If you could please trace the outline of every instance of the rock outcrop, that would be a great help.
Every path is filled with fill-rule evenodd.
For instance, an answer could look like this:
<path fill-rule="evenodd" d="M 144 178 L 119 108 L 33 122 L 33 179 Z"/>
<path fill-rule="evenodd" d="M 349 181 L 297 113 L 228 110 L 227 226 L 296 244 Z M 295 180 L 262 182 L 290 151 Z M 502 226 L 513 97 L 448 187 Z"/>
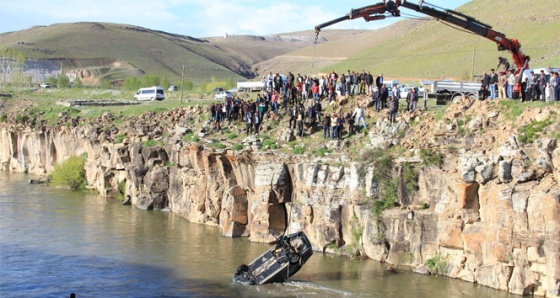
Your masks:
<path fill-rule="evenodd" d="M 399 208 L 393 208 L 376 215 L 372 210 L 378 183 L 374 177 L 375 167 L 361 165 L 361 161 L 323 157 L 305 157 L 272 151 L 257 152 L 249 149 L 238 151 L 209 149 L 195 143 L 183 142 L 176 127 L 188 127 L 179 123 L 187 119 L 189 111 L 180 110 L 161 115 L 148 115 L 131 121 L 123 143 L 114 143 L 115 136 L 124 131 L 109 128 L 110 115 L 104 115 L 106 123 L 36 129 L 15 125 L 2 125 L 0 132 L 0 165 L 2 170 L 43 174 L 51 172 L 54 164 L 74 155 L 85 155 L 88 186 L 105 196 L 118 196 L 119 184 L 125 184 L 124 200 L 137 208 L 169 211 L 179 214 L 191 222 L 219 227 L 228 237 L 249 237 L 250 241 L 271 242 L 285 231 L 305 231 L 315 250 L 364 256 L 394 265 L 414 267 L 419 272 L 428 271 L 518 294 L 536 294 L 549 297 L 560 296 L 560 145 L 555 138 L 539 138 L 532 144 L 520 145 L 515 134 L 496 139 L 494 149 L 472 147 L 446 156 L 442 167 L 423 164 L 417 154 L 399 162 L 410 164 L 418 173 L 416 194 L 407 194 L 404 189 L 399 196 Z M 381 120 L 375 129 L 382 131 L 378 136 L 371 132 L 372 147 L 385 147 L 398 142 L 394 135 L 407 126 L 403 124 L 393 129 Z M 176 125 L 165 125 L 163 119 L 173 119 Z M 477 123 L 492 121 L 482 116 Z M 383 133 L 390 134 L 385 140 L 381 140 Z M 444 136 L 438 142 L 449 142 Z M 401 173 L 399 185 L 404 185 Z M 147 146 L 146 140 L 156 141 Z"/>

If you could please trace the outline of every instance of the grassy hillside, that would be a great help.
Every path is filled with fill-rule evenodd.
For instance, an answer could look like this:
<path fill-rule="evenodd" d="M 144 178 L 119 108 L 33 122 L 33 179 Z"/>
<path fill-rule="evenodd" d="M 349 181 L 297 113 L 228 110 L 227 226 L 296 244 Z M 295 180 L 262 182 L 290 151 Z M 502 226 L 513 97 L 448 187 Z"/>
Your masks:
<path fill-rule="evenodd" d="M 197 39 L 186 36 L 157 31 L 131 25 L 89 22 L 77 23 L 56 24 L 48 26 L 38 26 L 25 30 L 0 34 L 0 47 L 4 46 L 16 49 L 24 53 L 28 58 L 47 59 L 55 59 L 62 62 L 64 68 L 80 68 L 111 80 L 146 73 L 160 75 L 166 74 L 171 79 L 181 78 L 182 64 L 186 66 L 186 79 L 195 82 L 203 81 L 215 77 L 219 79 L 236 79 L 253 76 L 252 64 L 310 45 L 309 38 L 301 40 L 280 39 L 257 37 L 241 37 Z"/>
<path fill-rule="evenodd" d="M 472 70 L 473 50 L 475 50 L 474 75 L 497 66 L 497 56 L 505 56 L 512 62 L 511 55 L 507 52 L 498 52 L 495 43 L 480 36 L 463 32 L 436 21 L 404 20 L 391 26 L 375 31 L 356 33 L 345 38 L 320 44 L 315 48 L 309 47 L 258 64 L 274 67 L 281 65 L 309 73 L 311 68 L 313 53 L 315 51 L 314 73 L 328 72 L 332 69 L 338 71 L 367 69 L 375 73 L 383 73 L 387 77 L 394 77 L 414 81 L 420 78 L 439 78 L 452 77 L 460 79 L 469 79 Z M 526 1 L 516 0 L 505 1 L 485 0 L 473 0 L 457 10 L 476 18 L 482 22 L 492 25 L 494 30 L 504 33 L 506 37 L 519 39 L 526 54 L 532 57 L 530 67 L 560 66 L 560 39 L 558 33 L 559 12 L 557 0 L 545 0 L 533 2 L 529 5 Z M 325 29 L 321 34 L 332 30 Z M 400 10 L 406 12 L 406 8 Z"/>
<path fill-rule="evenodd" d="M 366 30 L 322 30 L 317 46 L 312 45 L 316 34 L 313 30 L 280 34 L 265 37 L 253 36 L 235 36 L 198 39 L 187 36 L 157 31 L 130 25 L 88 22 L 39 26 L 25 30 L 0 34 L 0 47 L 5 46 L 22 51 L 28 58 L 53 59 L 67 70 L 85 71 L 100 79 L 114 80 L 145 74 L 167 75 L 170 81 L 176 81 L 181 77 L 182 65 L 186 66 L 186 80 L 197 83 L 214 77 L 219 80 L 252 78 L 270 72 L 315 74 L 326 73 L 333 69 L 340 73 L 349 69 L 359 71 L 363 69 L 384 74 L 386 78 L 398 78 L 402 81 L 416 82 L 420 79 L 452 77 L 458 79 L 469 79 L 473 70 L 475 75 L 496 66 L 498 55 L 512 60 L 509 53 L 498 51 L 495 43 L 483 37 L 461 31 L 434 20 L 404 19 L 394 24 L 376 31 Z M 529 3 L 521 0 L 473 0 L 457 10 L 493 26 L 494 30 L 502 32 L 509 38 L 518 38 L 526 54 L 532 57 L 530 67 L 560 66 L 560 39 L 557 34 L 560 17 L 557 0 L 540 0 Z M 411 13 L 407 8 L 401 8 L 402 12 Z M 341 16 L 348 12 L 340 11 Z"/>

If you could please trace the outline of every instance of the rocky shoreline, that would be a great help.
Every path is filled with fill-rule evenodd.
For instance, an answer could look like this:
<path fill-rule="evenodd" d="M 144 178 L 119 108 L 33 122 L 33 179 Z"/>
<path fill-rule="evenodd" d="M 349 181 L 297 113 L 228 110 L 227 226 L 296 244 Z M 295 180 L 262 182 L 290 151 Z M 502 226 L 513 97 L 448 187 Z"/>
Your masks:
<path fill-rule="evenodd" d="M 19 123 L 9 117 L 0 127 L 0 168 L 5 171 L 26 172 L 44 175 L 52 171 L 53 165 L 75 155 L 86 155 L 86 173 L 89 187 L 104 196 L 118 196 L 120 187 L 125 201 L 138 208 L 171 211 L 193 222 L 219 227 L 226 237 L 248 237 L 250 241 L 271 242 L 287 228 L 293 231 L 303 230 L 311 241 L 314 250 L 353 256 L 360 255 L 395 266 L 413 267 L 416 272 L 431 272 L 518 294 L 535 294 L 548 297 L 560 296 L 560 145 L 554 134 L 560 127 L 560 118 L 554 107 L 527 109 L 513 120 L 515 127 L 506 121 L 507 111 L 496 109 L 489 103 L 478 102 L 473 105 L 454 104 L 441 119 L 419 113 L 403 116 L 399 125 L 391 125 L 383 119 L 370 115 L 376 121 L 368 136 L 368 149 L 401 147 L 401 156 L 396 156 L 393 171 L 398 187 L 397 207 L 375 214 L 372 210 L 379 181 L 374 178 L 375 168 L 348 154 L 348 143 L 334 141 L 328 145 L 341 153 L 322 156 L 294 155 L 281 150 L 262 150 L 262 140 L 256 137 L 244 138 L 244 150 L 231 150 L 226 137 L 222 140 L 227 149 L 211 148 L 200 131 L 202 142 L 185 142 L 183 136 L 192 131 L 193 116 L 205 113 L 201 107 L 183 108 L 163 113 L 148 113 L 138 117 L 124 119 L 122 127 L 115 126 L 115 116 L 107 113 L 97 119 L 62 118 L 57 125 Z M 530 142 L 522 143 L 520 128 L 530 123 L 549 121 L 543 133 Z M 444 153 L 441 166 L 424 163 L 420 147 Z M 403 169 L 405 165 L 413 166 L 418 172 L 414 194 L 407 190 Z M 290 130 L 279 129 L 275 132 L 279 144 L 290 140 Z M 119 135 L 124 137 L 119 143 L 115 141 Z"/>

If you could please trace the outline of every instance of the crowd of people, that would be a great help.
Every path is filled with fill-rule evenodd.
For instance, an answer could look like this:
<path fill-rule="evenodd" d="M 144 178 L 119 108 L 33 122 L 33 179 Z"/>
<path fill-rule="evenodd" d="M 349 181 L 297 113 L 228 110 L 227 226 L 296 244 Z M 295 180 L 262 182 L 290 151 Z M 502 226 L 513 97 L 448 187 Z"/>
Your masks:
<path fill-rule="evenodd" d="M 262 90 L 254 100 L 245 100 L 235 96 L 213 104 L 210 108 L 210 116 L 213 121 L 213 129 L 219 131 L 223 121 L 245 122 L 247 135 L 259 134 L 266 117 L 274 114 L 280 120 L 287 117 L 288 126 L 299 138 L 304 136 L 304 127 L 320 130 L 322 127 L 324 139 L 341 139 L 344 131 L 349 136 L 367 129 L 365 118 L 366 108 L 374 108 L 376 112 L 386 112 L 389 121 L 395 123 L 398 115 L 401 94 L 399 86 L 386 86 L 382 73 L 375 77 L 369 72 L 348 71 L 339 75 L 334 71 L 319 78 L 299 74 L 295 75 L 290 72 L 285 76 L 270 73 L 262 79 Z M 489 94 L 490 99 L 501 98 L 514 98 L 514 86 L 518 80 L 506 59 L 500 56 L 497 68 L 503 65 L 503 69 L 498 72 L 492 69 L 489 74 L 483 73 L 481 84 L 481 99 L 486 99 Z M 523 83 L 522 100 L 559 100 L 560 79 L 557 72 L 552 72 L 549 78 L 541 70 L 538 76 L 532 70 L 530 75 Z M 339 97 L 358 96 L 368 99 L 365 105 L 357 104 L 346 113 L 340 112 L 324 114 L 324 105 L 329 105 Z M 416 110 L 419 97 L 416 88 L 411 88 L 406 97 L 406 110 L 412 112 Z"/>
<path fill-rule="evenodd" d="M 486 99 L 489 95 L 489 99 L 502 98 L 514 99 L 514 86 L 520 81 L 519 76 L 524 75 L 521 73 L 515 75 L 515 70 L 510 68 L 510 65 L 506 58 L 499 57 L 498 62 L 497 69 L 503 65 L 503 69 L 496 73 L 495 69 L 491 69 L 489 74 L 483 71 L 481 82 L 481 99 Z M 560 101 L 560 78 L 558 72 L 552 72 L 546 75 L 543 69 L 538 74 L 531 70 L 529 76 L 521 81 L 521 94 L 518 95 L 522 101 Z"/>
<path fill-rule="evenodd" d="M 325 139 L 341 139 L 344 133 L 349 136 L 367 129 L 367 125 L 365 120 L 366 108 L 374 106 L 377 113 L 385 109 L 390 122 L 396 122 L 397 115 L 399 108 L 400 90 L 397 86 L 393 86 L 393 91 L 389 92 L 390 87 L 384 83 L 382 74 L 374 78 L 370 72 L 363 71 L 360 73 L 348 71 L 339 75 L 334 71 L 319 78 L 312 78 L 306 75 L 294 75 L 290 72 L 286 77 L 271 73 L 263 78 L 263 89 L 254 100 L 245 100 L 235 96 L 212 104 L 210 108 L 210 116 L 213 121 L 213 130 L 220 131 L 223 121 L 230 121 L 244 122 L 246 126 L 246 135 L 260 134 L 262 124 L 267 116 L 274 114 L 278 119 L 287 118 L 288 127 L 294 130 L 296 136 L 303 137 L 306 126 L 318 130 L 323 129 L 323 135 Z M 330 104 L 339 97 L 358 96 L 363 96 L 368 99 L 366 105 L 358 104 L 345 114 L 341 112 L 324 114 L 324 105 Z M 413 111 L 417 108 L 418 95 L 413 88 L 407 97 L 406 110 Z"/>

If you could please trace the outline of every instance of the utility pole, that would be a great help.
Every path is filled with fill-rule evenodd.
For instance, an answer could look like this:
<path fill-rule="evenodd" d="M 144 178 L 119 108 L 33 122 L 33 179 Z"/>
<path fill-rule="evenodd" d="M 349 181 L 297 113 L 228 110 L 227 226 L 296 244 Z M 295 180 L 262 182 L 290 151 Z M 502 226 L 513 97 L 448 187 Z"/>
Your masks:
<path fill-rule="evenodd" d="M 184 81 L 184 77 L 185 65 L 183 65 L 182 70 L 181 88 L 181 96 L 180 94 L 181 105 L 183 102 L 183 95 Z"/>
<path fill-rule="evenodd" d="M 475 58 L 476 46 L 473 46 L 472 62 L 471 75 L 471 80 L 474 80 L 474 74 L 475 62 Z"/>

